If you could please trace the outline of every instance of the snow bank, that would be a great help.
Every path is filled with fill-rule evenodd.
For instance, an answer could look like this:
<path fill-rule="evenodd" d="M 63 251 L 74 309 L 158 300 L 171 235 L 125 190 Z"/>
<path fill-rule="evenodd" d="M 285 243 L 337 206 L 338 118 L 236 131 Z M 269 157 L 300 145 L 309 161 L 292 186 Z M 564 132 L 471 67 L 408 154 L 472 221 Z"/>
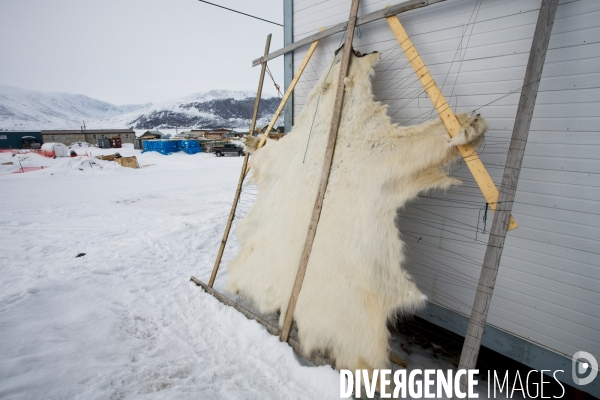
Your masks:
<path fill-rule="evenodd" d="M 0 253 L 0 360 L 0 398 L 89 398 L 272 399 L 338 398 L 339 376 L 330 367 L 308 368 L 302 366 L 289 346 L 282 344 L 261 326 L 215 300 L 189 281 L 191 274 L 206 279 L 210 273 L 235 189 L 242 158 L 200 154 L 175 154 L 168 156 L 146 153 L 139 156 L 140 164 L 155 164 L 138 170 L 122 168 L 115 163 L 96 161 L 105 171 L 111 163 L 118 172 L 96 173 L 96 167 L 79 170 L 89 160 L 86 156 L 55 162 L 48 170 L 0 177 L 0 184 L 7 195 L 0 197 Z M 135 150 L 119 149 L 124 156 Z M 225 273 L 216 282 L 222 286 Z M 50 170 L 56 173 L 48 180 Z"/>

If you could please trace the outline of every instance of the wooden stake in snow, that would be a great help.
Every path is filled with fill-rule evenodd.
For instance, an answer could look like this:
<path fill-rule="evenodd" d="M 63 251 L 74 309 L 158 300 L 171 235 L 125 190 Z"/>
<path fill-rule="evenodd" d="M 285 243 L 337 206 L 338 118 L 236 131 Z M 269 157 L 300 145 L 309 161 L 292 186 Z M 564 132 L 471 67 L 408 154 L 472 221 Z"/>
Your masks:
<path fill-rule="evenodd" d="M 320 183 L 308 231 L 306 240 L 299 267 L 286 313 L 285 319 L 280 338 L 281 342 L 286 342 L 288 338 L 296 305 L 306 271 L 319 220 L 331 168 L 342 111 L 344 94 L 344 80 L 347 75 L 352 48 L 352 43 L 359 5 L 359 0 L 352 0 L 350 15 L 343 49 L 343 53 L 340 65 L 340 70 L 332 119 Z"/>
<path fill-rule="evenodd" d="M 522 89 L 501 186 L 500 194 L 490 233 L 479 282 L 461 355 L 459 369 L 473 369 L 476 365 L 497 275 L 517 185 L 531 122 L 549 40 L 559 0 L 543 0 L 540 9 Z M 466 380 L 461 380 L 461 387 L 464 392 L 466 388 Z"/>
<path fill-rule="evenodd" d="M 235 214 L 243 182 L 250 168 L 249 154 L 245 154 L 236 193 L 228 221 L 211 276 L 209 282 L 208 286 L 212 288 L 218 270 Z M 268 134 L 276 122 L 285 105 L 288 100 L 314 52 L 319 42 L 315 41 L 311 46 L 286 92 L 276 111 L 271 120 L 265 133 L 261 139 L 257 148 L 264 146 Z M 255 107 L 252 122 L 250 129 L 250 134 L 252 134 L 255 128 L 256 119 L 260 94 L 255 103 Z M 261 93 L 264 77 L 266 66 L 265 62 L 261 71 L 261 77 L 259 83 L 259 88 Z M 268 44 L 265 50 L 265 54 L 268 54 Z"/>
<path fill-rule="evenodd" d="M 246 167 L 248 163 L 249 154 L 245 153 L 243 164 L 238 182 L 237 188 L 231 210 L 222 240 L 208 285 L 208 286 L 212 288 L 219 268 L 222 257 L 228 238 L 241 192 L 245 175 Z M 252 135 L 254 131 L 259 108 L 266 68 L 266 63 L 263 63 L 261 70 L 259 82 L 253 113 L 251 125 L 249 130 L 249 134 Z M 267 55 L 269 52 L 271 38 L 272 34 L 269 34 L 266 41 L 264 54 Z"/>

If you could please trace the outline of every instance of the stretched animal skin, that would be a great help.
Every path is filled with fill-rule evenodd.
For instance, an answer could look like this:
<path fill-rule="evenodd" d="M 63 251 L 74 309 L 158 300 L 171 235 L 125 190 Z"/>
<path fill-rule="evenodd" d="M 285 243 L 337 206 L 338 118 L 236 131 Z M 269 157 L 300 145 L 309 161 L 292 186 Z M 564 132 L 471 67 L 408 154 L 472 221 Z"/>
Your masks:
<path fill-rule="evenodd" d="M 452 141 L 440 119 L 413 126 L 401 127 L 392 123 L 386 112 L 386 107 L 374 101 L 371 86 L 373 67 L 379 59 L 378 53 L 361 56 L 352 55 L 348 76 L 345 80 L 345 99 L 329 182 L 307 270 L 294 315 L 303 351 L 327 350 L 336 361 L 337 368 L 370 369 L 389 367 L 387 320 L 397 313 L 410 314 L 425 306 L 425 298 L 403 267 L 403 245 L 394 222 L 397 210 L 420 193 L 432 189 L 444 189 L 461 182 L 446 175 L 447 165 L 460 156 L 455 146 L 464 143 L 480 144 L 487 125 L 482 117 L 476 116 L 468 120 L 464 113 L 457 116 L 464 127 Z M 252 179 L 258 186 L 258 195 L 246 217 L 240 221 L 235 233 L 241 244 L 240 252 L 228 265 L 230 273 L 226 289 L 249 299 L 263 314 L 281 311 L 280 320 L 282 324 L 300 261 L 319 184 L 334 103 L 340 64 L 339 53 L 330 70 L 326 72 L 308 95 L 306 104 L 290 134 L 277 141 L 270 141 L 252 155 Z M 249 152 L 255 150 L 256 140 L 247 142 Z"/>

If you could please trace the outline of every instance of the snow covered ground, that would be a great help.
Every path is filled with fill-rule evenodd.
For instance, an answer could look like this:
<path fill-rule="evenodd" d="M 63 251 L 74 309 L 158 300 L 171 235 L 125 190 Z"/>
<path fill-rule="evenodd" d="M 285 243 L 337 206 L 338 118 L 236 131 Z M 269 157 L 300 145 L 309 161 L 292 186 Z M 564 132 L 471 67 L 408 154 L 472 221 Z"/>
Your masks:
<path fill-rule="evenodd" d="M 16 155 L 0 153 L 1 163 L 20 159 L 23 165 L 46 165 L 42 171 L 12 174 L 11 165 L 0 168 L 0 372 L 0 398 L 99 399 L 141 398 L 212 399 L 316 399 L 339 398 L 339 374 L 328 367 L 306 367 L 294 354 L 291 348 L 269 334 L 262 326 L 222 304 L 188 281 L 191 275 L 208 280 L 230 207 L 243 158 L 181 153 L 165 156 L 152 152 L 142 154 L 130 147 L 118 150 L 123 156 L 136 155 L 142 168 L 136 170 L 89 158 L 47 159 L 34 154 Z M 425 351 L 407 356 L 412 368 L 451 368 L 450 364 L 434 360 Z M 114 149 L 78 148 L 78 154 L 113 154 Z M 236 246 L 233 240 L 225 255 L 225 263 L 233 256 Z M 221 288 L 226 277 L 225 269 L 219 276 L 216 287 Z"/>

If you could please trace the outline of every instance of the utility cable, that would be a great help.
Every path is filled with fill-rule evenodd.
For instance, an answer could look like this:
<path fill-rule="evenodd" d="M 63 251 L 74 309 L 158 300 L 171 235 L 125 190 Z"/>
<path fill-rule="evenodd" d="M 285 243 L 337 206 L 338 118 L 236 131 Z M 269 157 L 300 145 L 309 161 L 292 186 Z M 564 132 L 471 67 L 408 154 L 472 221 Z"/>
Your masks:
<path fill-rule="evenodd" d="M 275 22 L 271 21 L 258 17 L 248 14 L 232 9 L 203 0 L 198 0 L 198 1 L 215 6 L 221 8 L 237 13 L 254 18 L 260 20 L 283 27 L 283 25 Z"/>

